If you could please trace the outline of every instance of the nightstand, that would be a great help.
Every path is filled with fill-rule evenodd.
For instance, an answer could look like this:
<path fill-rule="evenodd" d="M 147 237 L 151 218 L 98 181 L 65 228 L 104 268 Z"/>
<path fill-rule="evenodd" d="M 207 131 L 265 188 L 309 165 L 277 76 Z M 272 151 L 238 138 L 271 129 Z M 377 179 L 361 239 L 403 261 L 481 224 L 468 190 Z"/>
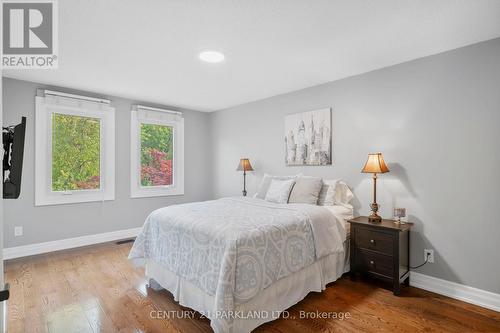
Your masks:
<path fill-rule="evenodd" d="M 409 285 L 409 264 L 410 230 L 413 223 L 397 224 L 392 220 L 383 219 L 381 222 L 375 223 L 368 222 L 368 217 L 358 217 L 347 221 L 351 224 L 350 235 L 350 261 L 351 277 L 353 278 L 356 273 L 362 273 L 392 283 L 394 295 L 400 295 L 400 284 L 404 282 L 405 285 Z"/>

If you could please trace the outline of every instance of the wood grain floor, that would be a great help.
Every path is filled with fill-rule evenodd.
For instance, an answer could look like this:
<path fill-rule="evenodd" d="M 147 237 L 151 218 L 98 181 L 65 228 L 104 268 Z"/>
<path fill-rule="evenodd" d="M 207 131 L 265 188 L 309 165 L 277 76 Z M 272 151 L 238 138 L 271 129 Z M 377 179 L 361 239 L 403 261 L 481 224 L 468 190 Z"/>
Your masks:
<path fill-rule="evenodd" d="M 178 305 L 167 291 L 157 292 L 147 288 L 143 270 L 132 267 L 126 260 L 131 243 L 119 245 L 105 244 L 8 261 L 5 266 L 6 281 L 11 284 L 11 298 L 8 304 L 8 333 L 25 332 L 29 333 L 44 332 L 70 333 L 75 332 L 212 332 L 208 320 L 196 315 L 194 319 L 179 318 L 157 319 L 151 317 L 151 311 L 166 311 L 189 310 Z M 258 328 L 255 332 L 291 333 L 300 332 L 500 332 L 500 313 L 492 311 L 411 287 L 403 289 L 401 298 L 393 296 L 391 291 L 368 281 L 352 281 L 344 277 L 333 283 L 322 293 L 312 293 L 288 311 L 290 318 L 281 318 Z M 349 313 L 350 318 L 342 320 L 336 319 L 299 319 L 301 310 L 314 314 L 316 310 L 331 313 Z"/>

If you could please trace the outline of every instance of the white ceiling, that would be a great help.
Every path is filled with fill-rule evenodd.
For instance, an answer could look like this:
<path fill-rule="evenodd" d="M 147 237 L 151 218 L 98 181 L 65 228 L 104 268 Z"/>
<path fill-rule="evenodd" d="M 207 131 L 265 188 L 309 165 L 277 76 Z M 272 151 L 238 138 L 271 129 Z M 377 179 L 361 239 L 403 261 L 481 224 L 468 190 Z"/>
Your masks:
<path fill-rule="evenodd" d="M 98 0 L 59 0 L 59 70 L 12 70 L 4 72 L 4 76 L 169 105 L 205 111 L 213 111 L 331 81 L 500 36 L 500 0 L 301 0 L 170 0 L 166 1 Z M 220 64 L 201 63 L 197 54 L 206 48 L 225 53 L 226 61 Z"/>

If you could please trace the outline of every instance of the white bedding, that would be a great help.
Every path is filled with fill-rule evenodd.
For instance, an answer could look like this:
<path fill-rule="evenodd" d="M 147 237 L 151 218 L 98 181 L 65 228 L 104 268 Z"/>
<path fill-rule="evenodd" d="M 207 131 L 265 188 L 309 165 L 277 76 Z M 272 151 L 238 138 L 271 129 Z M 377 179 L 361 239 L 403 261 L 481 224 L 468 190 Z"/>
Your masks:
<path fill-rule="evenodd" d="M 267 289 L 284 279 L 292 279 L 294 274 L 306 270 L 325 257 L 345 258 L 344 242 L 346 238 L 345 224 L 342 218 L 337 218 L 330 210 L 317 206 L 302 204 L 273 204 L 260 199 L 248 198 L 226 198 L 218 200 L 172 206 L 156 210 L 148 218 L 130 253 L 129 258 L 133 263 L 161 266 L 163 272 L 171 273 L 203 294 L 203 299 L 208 297 L 213 304 L 209 309 L 217 313 L 232 311 L 251 302 Z M 211 325 L 216 332 L 235 332 L 238 325 L 231 316 L 215 316 L 211 315 Z M 201 311 L 192 300 L 187 305 Z"/>
<path fill-rule="evenodd" d="M 353 219 L 353 210 L 352 206 L 347 204 L 348 205 L 321 206 L 324 208 L 330 211 L 342 224 L 342 226 L 345 231 L 345 238 L 343 239 L 349 238 L 350 234 L 350 223 L 347 223 L 347 220 Z"/>
<path fill-rule="evenodd" d="M 256 295 L 248 302 L 235 306 L 234 313 L 243 315 L 256 313 L 257 316 L 248 316 L 244 318 L 236 318 L 232 325 L 232 332 L 243 333 L 250 332 L 262 324 L 277 319 L 283 311 L 298 303 L 311 292 L 322 292 L 328 283 L 335 281 L 344 273 L 349 271 L 349 240 L 344 241 L 345 253 L 335 253 L 328 255 L 299 271 L 276 282 Z M 222 333 L 213 322 L 218 320 L 214 308 L 215 301 L 213 297 L 207 294 L 189 282 L 164 268 L 153 260 L 148 260 L 146 264 L 146 275 L 150 280 L 150 286 L 164 288 L 171 292 L 175 300 L 181 305 L 196 310 L 211 320 L 211 325 L 216 333 Z"/>

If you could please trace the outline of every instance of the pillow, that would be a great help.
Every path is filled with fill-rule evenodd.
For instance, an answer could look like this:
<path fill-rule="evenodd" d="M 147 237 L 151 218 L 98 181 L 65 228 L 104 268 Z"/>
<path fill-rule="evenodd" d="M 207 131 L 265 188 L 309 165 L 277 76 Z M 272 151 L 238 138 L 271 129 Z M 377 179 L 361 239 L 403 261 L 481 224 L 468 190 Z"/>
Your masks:
<path fill-rule="evenodd" d="M 338 181 L 335 189 L 334 202 L 335 205 L 342 205 L 350 207 L 353 207 L 349 204 L 352 199 L 353 199 L 354 195 L 353 194 L 345 182 L 341 181 Z"/>
<path fill-rule="evenodd" d="M 324 180 L 323 184 L 318 201 L 318 205 L 327 206 L 337 205 L 341 205 L 349 208 L 353 207 L 348 203 L 353 199 L 354 195 L 349 188 L 346 183 L 338 179 L 336 180 Z"/>
<path fill-rule="evenodd" d="M 316 205 L 318 202 L 319 195 L 323 184 L 322 179 L 318 177 L 301 176 L 296 179 L 295 186 L 294 184 L 288 203 L 302 203 Z"/>
<path fill-rule="evenodd" d="M 325 206 L 330 206 L 334 205 L 335 201 L 334 197 L 336 188 L 339 181 L 340 180 L 336 179 L 334 180 L 323 180 L 323 184 L 321 190 L 319 194 L 318 203 L 318 205 Z"/>
<path fill-rule="evenodd" d="M 290 195 L 291 190 L 295 183 L 295 179 L 283 180 L 276 179 L 272 179 L 265 197 L 266 201 L 278 203 L 282 204 L 286 204 Z"/>
<path fill-rule="evenodd" d="M 291 176 L 273 176 L 268 174 L 264 174 L 264 176 L 255 195 L 254 194 L 254 198 L 265 199 L 266 195 L 267 192 L 272 180 L 274 179 L 281 180 L 287 180 L 294 179 L 300 175 L 302 174 Z"/>

